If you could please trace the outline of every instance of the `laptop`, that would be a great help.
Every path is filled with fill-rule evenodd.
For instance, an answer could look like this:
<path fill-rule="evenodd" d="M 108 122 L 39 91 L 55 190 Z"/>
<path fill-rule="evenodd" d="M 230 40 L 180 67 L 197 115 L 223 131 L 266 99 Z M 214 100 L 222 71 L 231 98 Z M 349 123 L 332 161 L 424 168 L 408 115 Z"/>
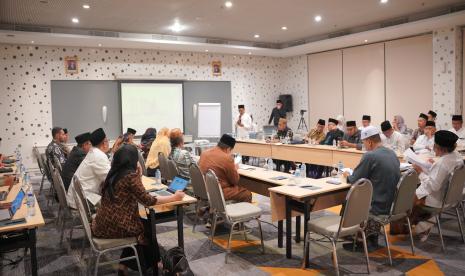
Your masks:
<path fill-rule="evenodd" d="M 151 195 L 156 196 L 169 196 L 173 194 L 177 191 L 180 190 L 180 191 L 184 191 L 189 183 L 189 179 L 179 176 L 175 176 L 168 188 L 166 189 L 150 192 Z"/>
<path fill-rule="evenodd" d="M 272 136 L 274 131 L 275 131 L 275 126 L 271 125 L 266 125 L 264 126 L 263 127 L 263 131 L 265 136 Z"/>
<path fill-rule="evenodd" d="M 12 219 L 18 209 L 20 208 L 25 195 L 23 190 L 21 189 L 15 199 L 11 204 L 10 208 L 4 209 L 0 209 L 0 222 Z"/>

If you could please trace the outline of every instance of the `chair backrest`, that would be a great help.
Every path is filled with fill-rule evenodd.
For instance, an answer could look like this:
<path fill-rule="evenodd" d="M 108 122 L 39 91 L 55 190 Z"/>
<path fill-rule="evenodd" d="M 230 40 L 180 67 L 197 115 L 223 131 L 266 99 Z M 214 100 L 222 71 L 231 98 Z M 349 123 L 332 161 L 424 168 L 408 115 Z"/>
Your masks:
<path fill-rule="evenodd" d="M 205 181 L 204 177 L 197 164 L 193 163 L 192 162 L 189 168 L 189 169 L 193 191 L 195 196 L 202 200 L 208 201 L 208 196 L 207 194 Z"/>
<path fill-rule="evenodd" d="M 62 170 L 61 164 L 58 158 L 54 155 L 53 156 L 53 160 L 52 162 L 54 163 L 51 163 L 55 166 L 54 167 L 58 169 L 60 174 L 61 174 Z"/>
<path fill-rule="evenodd" d="M 416 189 L 419 182 L 418 175 L 416 171 L 412 169 L 410 169 L 402 175 L 399 181 L 393 203 L 391 207 L 391 216 L 394 215 L 405 214 L 409 214 L 413 207 Z"/>
<path fill-rule="evenodd" d="M 43 174 L 45 174 L 44 168 L 43 161 L 41 157 L 41 155 L 37 147 L 35 145 L 33 148 L 33 153 L 37 161 L 39 168 L 40 172 Z"/>
<path fill-rule="evenodd" d="M 84 205 L 82 201 L 76 193 L 73 194 L 75 201 L 76 207 L 78 211 L 79 216 L 89 242 L 91 246 L 94 251 L 97 251 L 95 247 L 93 242 L 92 237 L 91 227 L 86 215 L 84 208 Z"/>
<path fill-rule="evenodd" d="M 92 219 L 92 214 L 90 210 L 90 208 L 86 199 L 84 195 L 84 190 L 83 192 L 82 186 L 79 180 L 76 176 L 73 176 L 72 182 L 73 181 L 74 190 L 77 195 L 81 200 L 83 203 L 83 207 L 87 218 L 90 223 Z"/>
<path fill-rule="evenodd" d="M 142 174 L 145 176 L 147 176 L 147 170 L 145 165 L 145 161 L 143 156 L 141 152 L 139 150 L 138 155 L 138 160 L 142 170 Z"/>
<path fill-rule="evenodd" d="M 207 193 L 210 204 L 210 207 L 214 210 L 220 213 L 225 213 L 225 202 L 222 190 L 219 183 L 218 179 L 215 174 L 212 170 L 208 170 L 208 171 L 205 176 L 205 180 Z"/>
<path fill-rule="evenodd" d="M 159 164 L 159 168 L 162 178 L 167 179 L 169 178 L 169 173 L 170 175 L 168 164 L 167 157 L 161 152 L 159 152 L 158 155 Z"/>
<path fill-rule="evenodd" d="M 346 197 L 346 200 L 344 205 L 344 209 L 339 229 L 343 228 L 352 227 L 360 224 L 364 222 L 368 219 L 369 211 L 371 205 L 372 195 L 372 183 L 368 179 L 362 178 L 352 185 Z"/>
<path fill-rule="evenodd" d="M 48 160 L 45 153 L 41 153 L 40 156 L 42 161 L 44 172 L 46 176 L 50 183 L 51 182 L 52 182 L 51 172 L 51 168 L 49 164 Z"/>
<path fill-rule="evenodd" d="M 446 207 L 456 206 L 460 202 L 463 200 L 463 191 L 465 183 L 465 166 L 461 165 L 455 168 L 450 177 L 447 186 L 444 198 L 443 204 L 443 208 Z"/>
<path fill-rule="evenodd" d="M 169 178 L 166 180 L 173 180 L 174 177 L 179 175 L 179 172 L 175 162 L 171 159 L 168 159 L 167 162 L 168 162 Z"/>
<path fill-rule="evenodd" d="M 53 184 L 56 192 L 57 194 L 58 200 L 60 205 L 63 209 L 67 209 L 69 207 L 68 206 L 65 189 L 64 186 L 61 176 L 58 170 L 55 168 L 52 173 Z"/>

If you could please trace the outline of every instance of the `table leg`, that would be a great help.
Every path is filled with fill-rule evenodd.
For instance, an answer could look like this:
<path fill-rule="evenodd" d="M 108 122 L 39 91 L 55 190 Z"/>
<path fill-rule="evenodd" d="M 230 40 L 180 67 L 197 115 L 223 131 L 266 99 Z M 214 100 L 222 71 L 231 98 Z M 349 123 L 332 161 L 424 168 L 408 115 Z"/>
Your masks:
<path fill-rule="evenodd" d="M 304 204 L 304 241 L 306 241 L 306 238 L 308 230 L 308 222 L 310 218 L 310 207 L 308 201 L 305 201 Z M 304 262 L 306 269 L 308 266 L 309 254 L 309 250 L 303 252 L 305 252 L 304 260 L 306 261 Z M 310 246 L 309 244 L 308 246 Z"/>
<path fill-rule="evenodd" d="M 36 245 L 36 230 L 35 228 L 33 229 L 28 230 L 30 247 L 31 261 L 31 273 L 33 276 L 37 276 L 38 275 L 37 271 L 38 269 L 37 264 Z"/>
<path fill-rule="evenodd" d="M 283 247 L 283 220 L 279 220 L 278 223 L 278 247 L 281 248 Z"/>
<path fill-rule="evenodd" d="M 297 216 L 296 219 L 296 232 L 295 239 L 296 243 L 300 243 L 301 239 L 301 216 Z"/>
<path fill-rule="evenodd" d="M 184 249 L 184 243 L 183 224 L 183 217 L 184 213 L 183 206 L 178 204 L 176 213 L 177 219 L 177 223 L 178 241 L 178 246 Z"/>
<path fill-rule="evenodd" d="M 290 202 L 291 204 L 291 200 L 287 195 L 285 199 L 286 217 L 286 257 L 291 259 L 292 255 L 292 243 L 291 245 L 292 239 L 292 222 L 291 209 Z"/>

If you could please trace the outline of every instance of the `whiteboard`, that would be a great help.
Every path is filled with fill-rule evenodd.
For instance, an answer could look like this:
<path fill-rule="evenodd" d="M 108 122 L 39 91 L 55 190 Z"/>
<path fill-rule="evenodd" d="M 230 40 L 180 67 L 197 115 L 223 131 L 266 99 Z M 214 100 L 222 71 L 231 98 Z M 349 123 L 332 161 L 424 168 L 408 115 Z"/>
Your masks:
<path fill-rule="evenodd" d="M 121 82 L 121 88 L 122 126 L 124 133 L 128 127 L 136 129 L 138 135 L 142 135 L 148 127 L 153 127 L 159 129 L 163 127 L 184 129 L 183 124 L 183 83 L 127 83 Z"/>
<path fill-rule="evenodd" d="M 198 103 L 198 137 L 206 138 L 215 137 L 221 137 L 221 103 Z"/>

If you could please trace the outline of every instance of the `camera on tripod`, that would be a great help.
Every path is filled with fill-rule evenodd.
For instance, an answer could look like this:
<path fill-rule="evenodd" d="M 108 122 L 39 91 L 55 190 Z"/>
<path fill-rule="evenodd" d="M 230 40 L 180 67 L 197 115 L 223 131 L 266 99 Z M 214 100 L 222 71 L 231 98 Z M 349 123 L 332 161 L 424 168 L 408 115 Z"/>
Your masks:
<path fill-rule="evenodd" d="M 307 110 L 302 110 L 304 109 L 300 110 L 300 115 L 303 116 L 306 111 L 307 113 Z"/>

